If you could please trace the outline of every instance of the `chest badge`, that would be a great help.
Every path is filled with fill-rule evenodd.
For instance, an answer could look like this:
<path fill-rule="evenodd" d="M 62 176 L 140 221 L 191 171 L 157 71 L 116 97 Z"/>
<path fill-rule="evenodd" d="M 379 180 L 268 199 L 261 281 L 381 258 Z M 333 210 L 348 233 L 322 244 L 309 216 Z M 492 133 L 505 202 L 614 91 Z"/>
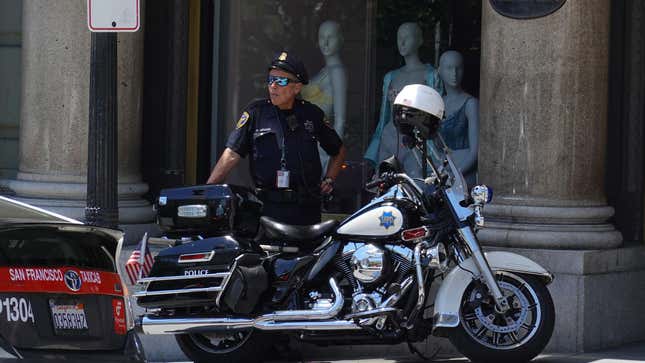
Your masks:
<path fill-rule="evenodd" d="M 307 119 L 304 123 L 304 128 L 305 128 L 307 132 L 312 133 L 314 132 L 314 125 L 312 121 L 308 120 Z"/>
<path fill-rule="evenodd" d="M 245 111 L 241 116 L 236 125 L 236 129 L 239 129 L 243 127 L 247 122 L 249 118 L 249 113 Z"/>
<path fill-rule="evenodd" d="M 383 212 L 383 213 L 379 218 L 380 222 L 380 226 L 383 226 L 386 230 L 393 226 L 394 225 L 394 221 L 396 217 L 393 215 L 391 211 L 389 212 Z"/>

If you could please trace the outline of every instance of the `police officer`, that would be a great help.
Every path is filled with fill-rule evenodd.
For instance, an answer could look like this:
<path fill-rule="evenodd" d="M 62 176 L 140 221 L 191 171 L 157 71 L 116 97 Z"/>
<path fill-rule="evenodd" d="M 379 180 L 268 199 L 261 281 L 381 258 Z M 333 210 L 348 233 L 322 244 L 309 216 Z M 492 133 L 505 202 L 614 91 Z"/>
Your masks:
<path fill-rule="evenodd" d="M 250 169 L 259 197 L 264 203 L 263 214 L 284 223 L 306 225 L 320 222 L 320 195 L 330 193 L 345 157 L 346 151 L 339 136 L 331 126 L 323 121 L 324 112 L 315 105 L 296 98 L 303 85 L 308 83 L 308 75 L 302 62 L 290 52 L 282 51 L 277 54 L 270 65 L 267 80 L 269 98 L 253 102 L 245 108 L 236 124 L 234 131 L 230 134 L 224 151 L 213 170 L 207 182 L 211 184 L 222 183 L 228 174 L 241 158 L 250 155 Z M 318 152 L 318 143 L 331 158 L 321 183 L 322 169 Z"/>

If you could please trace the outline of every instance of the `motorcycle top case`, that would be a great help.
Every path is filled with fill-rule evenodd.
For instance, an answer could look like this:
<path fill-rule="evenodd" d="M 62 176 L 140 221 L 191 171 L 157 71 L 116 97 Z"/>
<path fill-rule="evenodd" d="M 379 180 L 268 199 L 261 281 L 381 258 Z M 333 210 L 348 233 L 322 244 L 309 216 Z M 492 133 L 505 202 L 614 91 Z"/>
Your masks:
<path fill-rule="evenodd" d="M 157 202 L 157 221 L 160 226 L 168 231 L 203 233 L 219 235 L 230 234 L 252 237 L 257 231 L 262 208 L 262 203 L 250 189 L 239 186 L 223 184 L 201 185 L 186 187 L 162 189 Z"/>

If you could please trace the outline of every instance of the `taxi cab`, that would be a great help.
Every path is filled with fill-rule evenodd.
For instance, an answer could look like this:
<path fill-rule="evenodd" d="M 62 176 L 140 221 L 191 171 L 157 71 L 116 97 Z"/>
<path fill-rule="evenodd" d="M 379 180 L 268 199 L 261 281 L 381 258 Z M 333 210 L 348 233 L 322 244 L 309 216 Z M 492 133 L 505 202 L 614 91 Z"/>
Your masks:
<path fill-rule="evenodd" d="M 111 361 L 139 361 L 144 359 L 140 343 L 133 329 L 133 321 L 126 306 L 129 302 L 124 293 L 126 288 L 120 279 L 114 257 L 124 235 L 121 231 L 93 226 L 8 198 L 0 196 L 0 359 L 13 358 L 51 358 L 62 361 L 64 357 L 84 356 L 88 355 L 101 362 L 101 357 Z"/>

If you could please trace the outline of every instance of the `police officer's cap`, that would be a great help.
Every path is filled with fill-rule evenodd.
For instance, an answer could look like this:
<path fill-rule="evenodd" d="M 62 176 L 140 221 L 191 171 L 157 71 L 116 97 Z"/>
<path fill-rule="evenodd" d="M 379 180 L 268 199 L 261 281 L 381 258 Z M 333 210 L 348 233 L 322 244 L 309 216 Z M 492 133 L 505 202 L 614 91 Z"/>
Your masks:
<path fill-rule="evenodd" d="M 309 78 L 306 70 L 304 66 L 303 62 L 290 52 L 284 51 L 276 53 L 273 59 L 269 68 L 269 70 L 274 69 L 279 69 L 285 71 L 294 75 L 300 82 L 304 84 L 308 84 Z"/>

